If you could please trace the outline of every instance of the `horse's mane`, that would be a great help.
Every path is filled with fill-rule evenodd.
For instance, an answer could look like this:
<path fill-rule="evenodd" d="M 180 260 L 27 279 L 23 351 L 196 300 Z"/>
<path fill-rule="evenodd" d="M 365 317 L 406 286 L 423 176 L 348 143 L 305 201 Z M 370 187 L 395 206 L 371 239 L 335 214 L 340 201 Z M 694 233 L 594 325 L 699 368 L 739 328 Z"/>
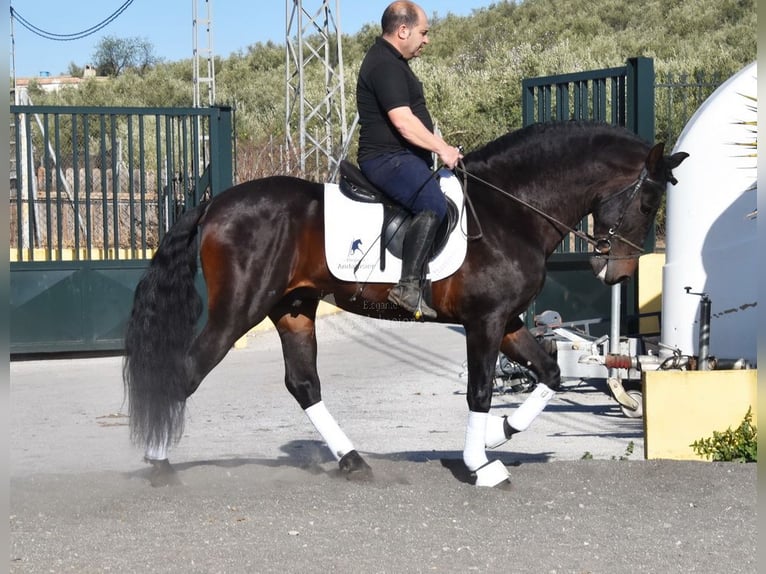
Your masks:
<path fill-rule="evenodd" d="M 467 154 L 465 158 L 466 164 L 479 164 L 506 157 L 528 156 L 529 152 L 537 153 L 540 149 L 563 148 L 571 147 L 571 141 L 575 138 L 587 138 L 591 141 L 598 137 L 608 138 L 608 141 L 624 140 L 634 142 L 642 141 L 637 135 L 623 127 L 615 126 L 601 122 L 571 120 L 571 121 L 536 123 L 508 133 Z"/>

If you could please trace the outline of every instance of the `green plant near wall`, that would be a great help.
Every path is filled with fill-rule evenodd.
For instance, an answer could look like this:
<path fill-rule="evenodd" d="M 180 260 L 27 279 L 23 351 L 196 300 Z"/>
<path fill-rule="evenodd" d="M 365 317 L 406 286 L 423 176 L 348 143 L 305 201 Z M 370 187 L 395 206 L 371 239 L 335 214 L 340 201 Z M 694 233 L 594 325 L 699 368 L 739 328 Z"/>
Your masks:
<path fill-rule="evenodd" d="M 752 409 L 750 406 L 740 426 L 733 430 L 729 427 L 725 432 L 714 431 L 712 437 L 704 438 L 695 441 L 690 445 L 695 453 L 709 460 L 718 461 L 741 462 L 757 462 L 757 428 L 752 423 Z"/>

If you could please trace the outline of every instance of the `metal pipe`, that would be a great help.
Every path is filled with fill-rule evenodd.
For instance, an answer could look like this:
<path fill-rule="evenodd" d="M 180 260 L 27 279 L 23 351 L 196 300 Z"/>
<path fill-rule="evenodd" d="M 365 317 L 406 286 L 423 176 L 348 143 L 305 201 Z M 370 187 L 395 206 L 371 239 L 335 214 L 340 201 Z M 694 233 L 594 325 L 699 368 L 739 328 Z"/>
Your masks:
<path fill-rule="evenodd" d="M 704 292 L 701 296 L 700 305 L 699 343 L 699 347 L 698 370 L 710 370 L 709 360 L 710 342 L 711 299 Z"/>
<path fill-rule="evenodd" d="M 620 324 L 621 302 L 621 289 L 619 284 L 616 284 L 611 287 L 611 313 L 610 332 L 609 349 L 611 354 L 616 355 L 620 354 Z M 608 382 L 610 386 L 615 385 L 619 385 L 619 373 L 617 368 L 610 368 L 608 371 Z"/>

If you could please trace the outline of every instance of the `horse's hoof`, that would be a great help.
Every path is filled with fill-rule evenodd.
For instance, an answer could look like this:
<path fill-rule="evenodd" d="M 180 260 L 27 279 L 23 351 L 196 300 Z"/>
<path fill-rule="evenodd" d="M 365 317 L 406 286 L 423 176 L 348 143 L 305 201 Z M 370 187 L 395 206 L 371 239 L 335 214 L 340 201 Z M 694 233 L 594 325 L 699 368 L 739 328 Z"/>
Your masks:
<path fill-rule="evenodd" d="M 481 467 L 472 473 L 475 477 L 475 486 L 496 487 L 510 484 L 510 476 L 504 464 L 497 459 Z"/>
<path fill-rule="evenodd" d="M 149 479 L 152 487 L 160 487 L 180 485 L 181 482 L 175 470 L 170 464 L 168 459 L 157 460 L 146 459 L 144 460 L 152 466 Z"/>
<path fill-rule="evenodd" d="M 356 450 L 351 450 L 339 460 L 339 466 L 341 473 L 345 475 L 348 480 L 372 480 L 372 469 Z"/>

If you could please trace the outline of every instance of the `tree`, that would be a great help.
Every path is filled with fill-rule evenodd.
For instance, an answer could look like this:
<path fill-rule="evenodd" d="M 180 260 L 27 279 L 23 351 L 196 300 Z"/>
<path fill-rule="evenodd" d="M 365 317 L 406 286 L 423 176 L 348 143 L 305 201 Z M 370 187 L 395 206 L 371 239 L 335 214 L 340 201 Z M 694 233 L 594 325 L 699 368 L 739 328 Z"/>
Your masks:
<path fill-rule="evenodd" d="M 138 37 L 124 38 L 119 38 L 111 36 L 105 36 L 97 45 L 93 57 L 94 64 L 99 75 L 112 76 L 118 76 L 128 70 L 134 70 L 141 74 L 152 68 L 159 60 L 154 54 L 154 47 L 147 39 Z"/>
<path fill-rule="evenodd" d="M 84 74 L 83 68 L 79 66 L 74 62 L 70 62 L 68 69 L 68 75 L 73 77 L 82 78 Z"/>

